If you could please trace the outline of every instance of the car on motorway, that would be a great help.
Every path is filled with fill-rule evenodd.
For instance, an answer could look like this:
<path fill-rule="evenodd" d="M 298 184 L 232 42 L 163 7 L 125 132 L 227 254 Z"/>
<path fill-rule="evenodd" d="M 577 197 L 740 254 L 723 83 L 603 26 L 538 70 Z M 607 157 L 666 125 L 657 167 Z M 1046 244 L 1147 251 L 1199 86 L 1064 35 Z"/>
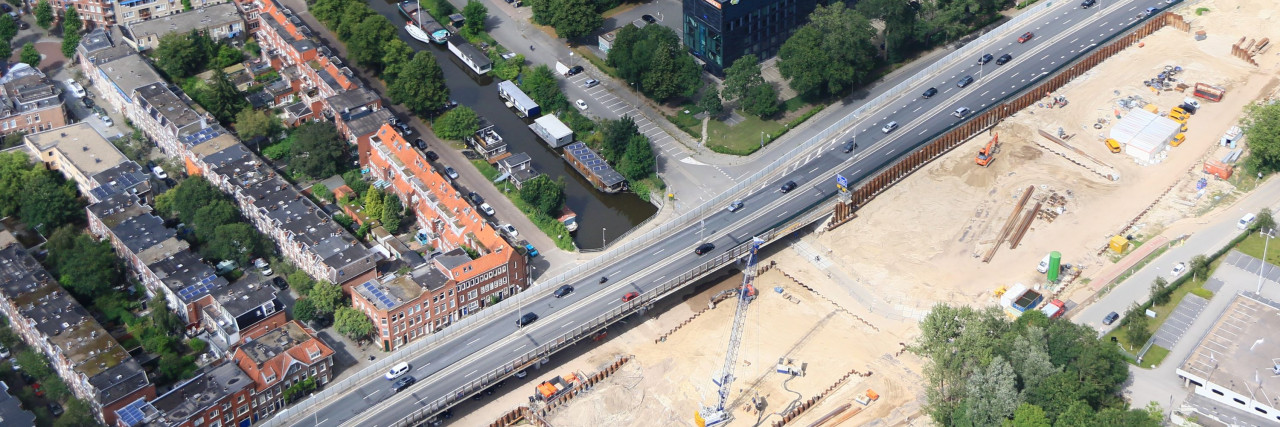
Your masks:
<path fill-rule="evenodd" d="M 736 212 L 744 207 L 744 202 L 741 200 L 735 200 L 729 204 L 726 209 L 730 212 Z"/>
<path fill-rule="evenodd" d="M 490 216 L 494 216 L 495 212 L 491 205 L 484 203 L 480 203 L 479 209 L 486 215 Z"/>
<path fill-rule="evenodd" d="M 392 388 L 394 394 L 404 390 L 415 383 L 417 379 L 412 376 L 406 376 L 401 378 L 394 383 Z"/>
<path fill-rule="evenodd" d="M 439 159 L 439 158 L 438 154 L 433 151 L 425 151 L 425 157 L 430 161 L 435 161 Z"/>
<path fill-rule="evenodd" d="M 643 15 L 642 15 L 641 19 L 645 22 L 651 24 L 653 24 L 657 22 L 657 21 L 653 16 L 647 14 Z"/>
<path fill-rule="evenodd" d="M 553 292 L 553 296 L 556 298 L 562 298 L 569 295 L 573 293 L 574 289 L 571 285 L 563 285 Z"/>
<path fill-rule="evenodd" d="M 628 302 L 638 297 L 640 293 L 632 291 L 634 292 L 629 292 L 623 295 L 622 299 L 622 302 Z"/>
<path fill-rule="evenodd" d="M 951 114 L 954 116 L 962 119 L 968 116 L 971 112 L 970 108 L 964 107 L 959 107 Z"/>
<path fill-rule="evenodd" d="M 600 83 L 598 80 L 594 79 L 587 79 L 583 84 L 584 88 L 592 88 L 596 86 Z"/>
<path fill-rule="evenodd" d="M 957 86 L 961 88 L 963 88 L 967 86 L 973 82 L 974 78 L 970 75 L 967 75 L 961 79 L 957 82 Z"/>
<path fill-rule="evenodd" d="M 603 284 L 607 282 L 609 280 L 608 277 L 604 276 L 603 276 L 599 279 L 598 283 Z"/>
<path fill-rule="evenodd" d="M 586 103 L 583 99 L 577 99 L 575 102 L 575 106 L 579 109 L 584 111 L 588 109 L 588 107 Z"/>
<path fill-rule="evenodd" d="M 1007 63 L 1012 60 L 1012 58 L 1011 54 L 1006 53 L 998 58 L 996 61 L 997 65 L 1002 65 Z"/>
<path fill-rule="evenodd" d="M 534 322 L 538 319 L 538 315 L 531 312 L 523 314 L 520 318 L 518 318 L 516 323 L 518 327 L 526 326 Z"/>
<path fill-rule="evenodd" d="M 936 88 L 930 87 L 922 94 L 922 97 L 926 99 L 930 98 L 938 93 L 938 91 Z"/>
<path fill-rule="evenodd" d="M 473 192 L 468 192 L 468 199 L 478 205 L 486 203 L 480 194 Z"/>
<path fill-rule="evenodd" d="M 451 179 L 457 179 L 459 176 L 457 172 L 451 167 L 446 167 L 445 170 L 447 176 Z"/>
<path fill-rule="evenodd" d="M 525 378 L 528 374 L 526 370 L 522 370 L 517 372 L 513 375 L 518 379 L 522 379 Z"/>
<path fill-rule="evenodd" d="M 395 365 L 389 369 L 385 376 L 386 380 L 393 380 L 403 375 L 409 371 L 409 366 L 407 362 L 402 362 Z"/>
<path fill-rule="evenodd" d="M 566 76 L 571 76 L 576 75 L 584 71 L 583 67 L 579 65 L 576 65 L 572 67 L 566 72 Z"/>
<path fill-rule="evenodd" d="M 779 188 L 782 193 L 786 193 L 796 188 L 797 184 L 793 181 L 788 181 Z"/>
<path fill-rule="evenodd" d="M 1083 9 L 1087 9 L 1096 5 L 1097 1 L 1098 0 L 1084 0 L 1079 6 Z"/>
<path fill-rule="evenodd" d="M 886 134 L 890 133 L 895 130 L 899 127 L 898 123 L 895 121 L 891 121 L 885 125 L 882 129 L 882 132 Z"/>
<path fill-rule="evenodd" d="M 842 152 L 845 153 L 849 153 L 853 151 L 857 145 L 851 140 L 846 142 L 842 145 Z"/>
<path fill-rule="evenodd" d="M 524 246 L 529 257 L 537 257 L 539 254 L 538 250 L 531 244 L 526 242 Z"/>
<path fill-rule="evenodd" d="M 1105 316 L 1102 322 L 1105 325 L 1110 325 L 1114 323 L 1119 318 L 1119 314 L 1113 311 Z"/>
<path fill-rule="evenodd" d="M 500 230 L 508 235 L 513 238 L 517 237 L 519 234 L 518 230 L 514 226 L 510 224 L 503 224 L 499 226 Z"/>
<path fill-rule="evenodd" d="M 86 92 L 81 84 L 71 79 L 65 80 L 65 85 L 68 91 L 78 98 L 82 98 L 86 96 Z"/>
<path fill-rule="evenodd" d="M 426 150 L 427 148 L 427 144 L 424 140 L 420 138 L 416 138 L 414 142 L 415 147 L 416 147 L 421 150 Z"/>
<path fill-rule="evenodd" d="M 1158 8 L 1153 7 L 1149 7 L 1145 9 L 1145 12 L 1148 17 L 1149 16 L 1153 15 L 1158 12 Z"/>
<path fill-rule="evenodd" d="M 715 244 L 708 242 L 702 244 L 695 248 L 694 253 L 699 256 L 707 253 L 715 249 Z"/>
<path fill-rule="evenodd" d="M 1019 43 L 1024 43 L 1030 40 L 1034 37 L 1034 33 L 1032 32 L 1026 32 L 1017 39 Z"/>
<path fill-rule="evenodd" d="M 1173 266 L 1171 271 L 1171 275 L 1175 277 L 1178 276 L 1184 272 L 1186 268 L 1186 264 L 1183 262 L 1179 262 Z"/>
<path fill-rule="evenodd" d="M 980 65 L 984 65 L 994 59 L 994 55 L 988 53 L 983 55 L 979 58 L 978 62 Z"/>

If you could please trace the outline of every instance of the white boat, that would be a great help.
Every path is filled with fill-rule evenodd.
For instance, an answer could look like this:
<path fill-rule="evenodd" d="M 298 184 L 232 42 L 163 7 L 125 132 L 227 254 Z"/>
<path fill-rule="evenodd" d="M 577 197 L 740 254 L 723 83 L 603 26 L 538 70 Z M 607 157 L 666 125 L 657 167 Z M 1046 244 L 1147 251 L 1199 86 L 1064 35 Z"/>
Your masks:
<path fill-rule="evenodd" d="M 427 43 L 432 43 L 433 39 L 422 29 L 411 23 L 405 24 L 405 30 L 414 38 L 422 42 Z"/>

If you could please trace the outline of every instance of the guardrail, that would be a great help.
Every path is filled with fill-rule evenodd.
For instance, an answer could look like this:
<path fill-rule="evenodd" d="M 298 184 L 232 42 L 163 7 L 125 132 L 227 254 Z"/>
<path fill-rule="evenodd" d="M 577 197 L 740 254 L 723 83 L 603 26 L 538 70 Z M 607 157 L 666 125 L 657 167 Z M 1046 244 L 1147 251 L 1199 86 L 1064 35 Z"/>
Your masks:
<path fill-rule="evenodd" d="M 751 176 L 686 213 L 632 240 L 610 249 L 605 253 L 554 277 L 532 285 L 527 289 L 483 310 L 454 322 L 442 331 L 417 340 L 399 348 L 391 355 L 373 363 L 352 376 L 327 384 L 324 388 L 291 407 L 282 409 L 263 423 L 263 427 L 273 427 L 289 423 L 293 418 L 308 414 L 311 408 L 320 403 L 348 392 L 362 382 L 379 376 L 390 367 L 431 349 L 496 317 L 504 316 L 563 283 L 646 247 L 704 217 L 710 212 L 717 211 L 744 190 L 757 186 L 760 181 L 780 171 L 810 150 L 836 135 L 859 119 L 862 115 L 911 90 L 912 86 L 930 77 L 957 60 L 974 56 L 982 44 L 1011 30 L 1016 26 L 1038 16 L 1049 9 L 1055 2 L 1049 1 L 1012 18 L 999 27 L 980 36 L 880 95 L 865 103 L 786 153 Z M 836 204 L 833 199 L 827 199 L 818 203 Z M 612 318 L 608 312 L 600 318 Z M 518 365 L 522 365 L 533 359 L 526 359 Z M 802 226 L 793 226 L 792 231 Z M 593 326 L 586 329 L 599 329 Z"/>

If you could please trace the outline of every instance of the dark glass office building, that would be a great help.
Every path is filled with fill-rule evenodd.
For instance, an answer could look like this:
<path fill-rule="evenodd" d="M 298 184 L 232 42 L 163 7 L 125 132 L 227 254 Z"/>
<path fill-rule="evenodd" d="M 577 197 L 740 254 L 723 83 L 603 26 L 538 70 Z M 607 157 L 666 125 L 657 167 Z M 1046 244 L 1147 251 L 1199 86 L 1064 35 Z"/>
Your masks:
<path fill-rule="evenodd" d="M 692 52 L 706 63 L 707 70 L 722 77 L 725 69 L 744 54 L 755 54 L 762 60 L 775 56 L 780 47 L 799 26 L 805 23 L 817 4 L 828 4 L 827 0 L 683 0 L 684 28 L 684 43 Z"/>

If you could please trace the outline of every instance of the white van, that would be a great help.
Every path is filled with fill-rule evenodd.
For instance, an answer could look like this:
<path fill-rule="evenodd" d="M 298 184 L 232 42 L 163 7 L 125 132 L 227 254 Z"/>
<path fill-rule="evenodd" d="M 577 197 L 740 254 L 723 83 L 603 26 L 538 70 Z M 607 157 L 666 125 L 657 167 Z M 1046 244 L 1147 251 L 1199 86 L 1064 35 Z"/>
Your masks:
<path fill-rule="evenodd" d="M 1243 216 L 1239 221 L 1237 225 L 1237 229 L 1243 230 L 1247 229 L 1252 222 L 1256 219 L 1256 215 L 1252 213 L 1248 213 Z"/>
<path fill-rule="evenodd" d="M 402 362 L 390 368 L 390 369 L 385 376 L 387 380 L 392 380 L 406 373 L 409 369 L 409 365 L 405 362 Z"/>
<path fill-rule="evenodd" d="M 1047 254 L 1038 265 L 1037 270 L 1041 273 L 1047 273 L 1050 265 L 1050 259 L 1051 255 Z"/>

